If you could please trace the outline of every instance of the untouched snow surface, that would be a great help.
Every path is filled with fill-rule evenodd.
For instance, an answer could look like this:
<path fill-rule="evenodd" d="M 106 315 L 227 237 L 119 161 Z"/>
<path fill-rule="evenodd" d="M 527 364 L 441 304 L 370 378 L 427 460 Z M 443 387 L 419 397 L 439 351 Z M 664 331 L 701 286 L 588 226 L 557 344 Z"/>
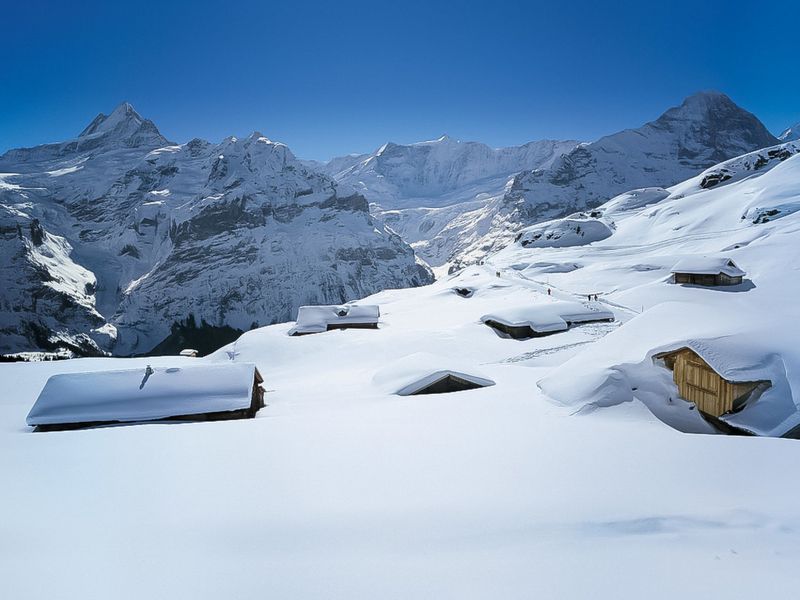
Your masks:
<path fill-rule="evenodd" d="M 549 303 L 540 285 L 520 278 L 513 269 L 500 278 L 478 266 L 422 289 L 381 292 L 366 301 L 381 305 L 382 323 L 378 331 L 346 330 L 301 337 L 287 337 L 288 323 L 250 331 L 232 345 L 205 359 L 84 359 L 49 363 L 0 365 L 8 392 L 0 402 L 0 467 L 9 484 L 0 498 L 0 579 L 7 596 L 16 599 L 51 597 L 114 598 L 172 597 L 303 598 L 587 598 L 759 597 L 767 580 L 771 594 L 790 594 L 800 582 L 800 514 L 791 475 L 800 457 L 800 446 L 793 440 L 682 434 L 656 420 L 641 404 L 628 402 L 582 417 L 545 399 L 534 383 L 619 324 L 584 325 L 549 337 L 523 341 L 501 339 L 479 322 L 480 315 L 506 305 Z M 33 435 L 24 425 L 25 415 L 48 376 L 58 372 L 229 362 L 255 362 L 265 378 L 267 405 L 255 420 L 173 425 L 146 425 Z M 475 365 L 497 385 L 453 394 L 399 397 L 373 378 L 382 369 L 422 350 Z M 471 299 L 451 291 L 455 285 L 476 290 Z M 623 323 L 631 312 L 614 308 Z M 573 297 L 557 290 L 560 300 Z"/>

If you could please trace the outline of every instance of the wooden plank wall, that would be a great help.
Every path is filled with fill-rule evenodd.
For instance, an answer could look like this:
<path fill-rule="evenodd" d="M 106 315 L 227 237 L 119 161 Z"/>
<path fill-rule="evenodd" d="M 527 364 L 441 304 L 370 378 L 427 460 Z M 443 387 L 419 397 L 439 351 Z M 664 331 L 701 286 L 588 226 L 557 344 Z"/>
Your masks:
<path fill-rule="evenodd" d="M 682 398 L 696 404 L 699 410 L 707 414 L 717 417 L 733 410 L 735 400 L 748 393 L 758 386 L 758 382 L 733 383 L 726 380 L 718 374 L 694 352 L 688 349 L 683 349 L 665 358 L 667 365 L 674 360 L 673 377 Z"/>
<path fill-rule="evenodd" d="M 722 378 L 693 352 L 689 350 L 680 351 L 675 363 L 674 378 L 682 397 L 689 401 L 694 402 L 701 411 L 714 416 L 719 416 L 731 410 L 733 406 L 733 386 Z"/>

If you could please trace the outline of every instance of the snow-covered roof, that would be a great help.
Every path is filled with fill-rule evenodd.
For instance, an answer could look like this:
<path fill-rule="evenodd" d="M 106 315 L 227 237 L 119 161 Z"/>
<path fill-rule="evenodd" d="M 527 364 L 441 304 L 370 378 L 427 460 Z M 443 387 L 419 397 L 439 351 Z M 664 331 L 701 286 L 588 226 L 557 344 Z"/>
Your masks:
<path fill-rule="evenodd" d="M 671 270 L 672 273 L 705 274 L 712 275 L 721 274 L 725 274 L 731 277 L 745 276 L 745 272 L 738 267 L 733 260 L 727 257 L 697 256 L 684 258 L 678 261 Z"/>
<path fill-rule="evenodd" d="M 317 333 L 326 331 L 329 325 L 366 324 L 377 324 L 380 316 L 379 305 L 361 305 L 347 304 L 338 305 L 300 306 L 296 323 L 289 331 L 289 335 L 304 333 Z"/>
<path fill-rule="evenodd" d="M 423 389 L 449 375 L 458 377 L 482 387 L 492 386 L 496 383 L 481 372 L 475 367 L 460 360 L 424 352 L 420 352 L 406 356 L 385 367 L 376 373 L 373 379 L 374 383 L 388 392 L 402 396 L 411 395 Z"/>
<path fill-rule="evenodd" d="M 254 379 L 262 380 L 254 364 L 229 362 L 175 367 L 162 367 L 61 374 L 50 376 L 26 419 L 28 426 L 98 422 L 130 422 L 156 420 L 170 417 L 245 409 L 251 406 Z"/>
<path fill-rule="evenodd" d="M 770 374 L 765 367 L 766 362 L 764 357 L 756 355 L 752 350 L 742 345 L 740 336 L 731 335 L 717 338 L 701 339 L 691 339 L 651 352 L 655 357 L 667 354 L 687 348 L 695 353 L 707 363 L 718 375 L 731 382 L 750 382 L 768 379 Z"/>
<path fill-rule="evenodd" d="M 579 323 L 592 321 L 614 319 L 613 313 L 595 304 L 585 305 L 579 302 L 561 301 L 544 303 L 533 303 L 504 308 L 485 315 L 481 317 L 481 322 L 494 321 L 510 327 L 521 327 L 528 326 L 533 330 L 540 333 L 546 333 L 566 330 L 570 323 Z"/>

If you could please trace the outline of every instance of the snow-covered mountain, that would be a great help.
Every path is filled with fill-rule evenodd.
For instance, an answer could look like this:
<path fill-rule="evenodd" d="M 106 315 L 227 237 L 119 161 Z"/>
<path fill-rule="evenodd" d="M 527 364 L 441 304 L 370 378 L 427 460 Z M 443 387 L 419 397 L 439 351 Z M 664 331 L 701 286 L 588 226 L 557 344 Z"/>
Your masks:
<path fill-rule="evenodd" d="M 778 137 L 781 141 L 791 141 L 800 140 L 800 123 L 797 123 L 792 126 L 784 130 Z"/>
<path fill-rule="evenodd" d="M 668 187 L 721 161 L 778 142 L 759 121 L 721 93 L 707 92 L 693 96 L 652 123 L 586 143 L 547 140 L 498 150 L 476 142 L 462 142 L 446 137 L 407 146 L 388 143 L 372 154 L 343 156 L 322 165 L 296 159 L 286 147 L 257 133 L 243 139 L 229 138 L 217 145 L 198 139 L 174 145 L 127 103 L 95 118 L 75 140 L 6 152 L 0 159 L 0 196 L 5 289 L 2 298 L 2 352 L 65 348 L 83 353 L 110 350 L 120 354 L 172 349 L 182 344 L 213 346 L 253 326 L 290 319 L 299 304 L 343 301 L 389 287 L 413 286 L 432 281 L 430 270 L 416 259 L 414 250 L 434 266 L 474 263 L 510 243 L 525 226 L 592 208 L 626 190 L 645 186 Z M 562 245 L 580 242 L 591 226 L 593 238 L 611 235 L 609 227 L 578 221 L 531 233 L 524 240 L 532 246 L 548 245 L 555 235 Z"/>
<path fill-rule="evenodd" d="M 371 154 L 345 156 L 332 159 L 321 168 L 337 180 L 351 186 L 369 200 L 374 215 L 387 224 L 413 246 L 420 256 L 433 265 L 441 265 L 448 261 L 462 233 L 452 231 L 452 224 L 476 209 L 483 211 L 489 198 L 501 194 L 512 177 L 522 170 L 548 167 L 561 155 L 576 147 L 577 141 L 544 140 L 513 147 L 493 148 L 479 142 L 462 142 L 445 135 L 435 140 L 406 145 L 387 143 Z"/>
<path fill-rule="evenodd" d="M 462 142 L 445 135 L 435 140 L 406 145 L 388 142 L 372 154 L 335 158 L 325 165 L 325 171 L 337 179 L 351 184 L 357 190 L 386 209 L 400 208 L 410 204 L 415 205 L 422 199 L 440 198 L 471 184 L 529 168 L 545 168 L 564 152 L 574 147 L 578 142 L 545 140 L 530 143 L 520 146 L 494 149 L 479 142 Z"/>
<path fill-rule="evenodd" d="M 373 213 L 400 234 L 434 267 L 450 263 L 457 266 L 476 261 L 508 244 L 523 226 L 593 207 L 626 190 L 648 186 L 670 186 L 722 161 L 778 142 L 754 116 L 719 92 L 701 92 L 686 99 L 680 106 L 669 109 L 656 120 L 635 129 L 625 130 L 589 143 L 543 141 L 515 148 L 492 150 L 481 144 L 459 143 L 448 138 L 407 146 L 387 144 L 372 155 L 343 157 L 330 162 L 325 169 L 339 180 L 355 186 L 372 204 Z"/>
<path fill-rule="evenodd" d="M 702 92 L 687 98 L 680 106 L 669 109 L 656 120 L 636 129 L 625 130 L 602 138 L 590 144 L 583 144 L 556 160 L 550 168 L 523 172 L 516 177 L 502 198 L 491 203 L 491 223 L 486 227 L 486 215 L 473 225 L 473 229 L 486 228 L 487 233 L 468 245 L 458 247 L 453 258 L 456 262 L 471 262 L 507 245 L 523 226 L 596 206 L 627 190 L 649 186 L 667 187 L 684 180 L 717 163 L 779 142 L 755 116 L 738 106 L 724 94 L 717 92 Z"/>
<path fill-rule="evenodd" d="M 301 164 L 287 147 L 256 133 L 244 139 L 229 138 L 216 145 L 197 139 L 181 145 L 169 143 L 151 121 L 144 119 L 126 102 L 107 116 L 100 115 L 73 141 L 11 151 L 0 157 L 2 221 L 4 267 L 2 305 L 3 352 L 67 347 L 87 354 L 107 349 L 119 354 L 171 349 L 185 339 L 203 345 L 203 336 L 195 336 L 199 327 L 212 347 L 253 326 L 291 319 L 300 303 L 338 303 L 386 288 L 422 284 L 433 280 L 429 270 L 417 261 L 411 248 L 392 232 L 373 220 L 364 197 Z"/>

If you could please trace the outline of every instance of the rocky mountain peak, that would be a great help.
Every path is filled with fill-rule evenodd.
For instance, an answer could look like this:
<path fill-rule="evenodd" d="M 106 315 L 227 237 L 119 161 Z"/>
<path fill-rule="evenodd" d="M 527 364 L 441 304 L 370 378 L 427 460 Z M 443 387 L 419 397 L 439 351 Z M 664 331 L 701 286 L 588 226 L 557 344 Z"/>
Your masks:
<path fill-rule="evenodd" d="M 108 116 L 102 113 L 98 114 L 86 128 L 79 134 L 78 139 L 83 140 L 101 138 L 120 143 L 127 146 L 136 147 L 147 145 L 166 145 L 171 143 L 163 137 L 154 123 L 148 119 L 143 118 L 129 102 L 121 102 Z"/>
<path fill-rule="evenodd" d="M 779 142 L 766 128 L 757 117 L 739 106 L 723 93 L 714 91 L 703 91 L 688 97 L 678 106 L 669 109 L 655 121 L 646 125 L 642 129 L 650 127 L 667 131 L 687 142 L 695 141 L 712 151 L 708 158 L 708 162 L 724 160 L 755 149 L 773 145 Z"/>

